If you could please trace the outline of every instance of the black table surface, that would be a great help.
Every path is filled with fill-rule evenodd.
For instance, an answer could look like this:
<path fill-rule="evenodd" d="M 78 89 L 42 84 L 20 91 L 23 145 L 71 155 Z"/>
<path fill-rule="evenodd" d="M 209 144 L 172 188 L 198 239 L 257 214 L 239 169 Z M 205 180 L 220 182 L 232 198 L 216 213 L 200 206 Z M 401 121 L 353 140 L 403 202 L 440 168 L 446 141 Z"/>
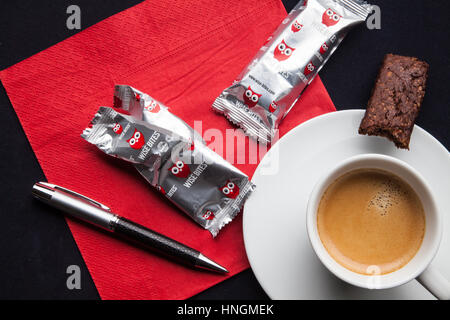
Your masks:
<path fill-rule="evenodd" d="M 5 134 L 0 144 L 0 193 L 0 216 L 2 227 L 0 233 L 0 299 L 99 299 L 98 293 L 64 219 L 30 197 L 30 189 L 32 184 L 45 178 L 2 85 L 0 91 L 0 127 Z M 364 24 L 350 33 L 322 71 L 320 75 L 337 109 L 359 109 L 365 107 L 381 61 L 385 53 L 394 53 L 419 57 L 430 64 L 430 72 L 424 104 L 416 123 L 434 136 L 448 149 L 450 128 L 450 90 L 447 85 L 450 78 L 450 24 L 448 16 L 450 5 L 449 1 L 403 0 L 371 0 L 381 8 L 381 29 L 369 30 Z M 0 4 L 0 69 L 4 69 L 79 32 L 66 29 L 66 8 L 75 3 L 81 8 L 83 29 L 140 2 L 139 0 L 57 0 L 3 0 Z M 247 270 L 197 295 L 192 299 L 268 299 L 251 270 Z M 78 265 L 81 269 L 81 290 L 68 290 L 66 284 L 67 277 L 66 270 L 69 265 Z M 288 12 L 295 5 L 296 1 L 282 0 Z"/>

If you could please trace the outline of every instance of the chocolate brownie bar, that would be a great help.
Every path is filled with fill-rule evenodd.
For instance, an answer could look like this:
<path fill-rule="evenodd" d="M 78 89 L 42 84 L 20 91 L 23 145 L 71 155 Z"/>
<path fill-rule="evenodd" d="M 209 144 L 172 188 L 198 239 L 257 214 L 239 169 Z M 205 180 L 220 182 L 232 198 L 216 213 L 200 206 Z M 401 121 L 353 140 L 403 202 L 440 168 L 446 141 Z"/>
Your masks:
<path fill-rule="evenodd" d="M 387 54 L 385 57 L 370 98 L 367 107 L 365 115 L 361 122 L 359 129 L 360 134 L 383 136 L 393 141 L 398 148 L 409 149 L 409 143 L 415 120 L 418 114 L 425 92 L 425 88 L 429 66 L 426 62 L 421 61 L 414 57 L 408 57 L 391 54 Z"/>

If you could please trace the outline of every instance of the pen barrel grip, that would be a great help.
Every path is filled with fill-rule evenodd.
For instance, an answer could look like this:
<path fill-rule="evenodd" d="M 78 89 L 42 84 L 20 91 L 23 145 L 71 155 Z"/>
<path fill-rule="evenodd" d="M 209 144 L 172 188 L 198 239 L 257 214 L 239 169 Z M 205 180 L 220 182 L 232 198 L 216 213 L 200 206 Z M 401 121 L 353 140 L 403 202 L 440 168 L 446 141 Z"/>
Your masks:
<path fill-rule="evenodd" d="M 114 233 L 143 246 L 148 249 L 152 250 L 178 261 L 193 266 L 197 263 L 199 252 L 183 244 L 147 228 L 122 217 L 120 217 L 117 221 L 114 228 Z"/>

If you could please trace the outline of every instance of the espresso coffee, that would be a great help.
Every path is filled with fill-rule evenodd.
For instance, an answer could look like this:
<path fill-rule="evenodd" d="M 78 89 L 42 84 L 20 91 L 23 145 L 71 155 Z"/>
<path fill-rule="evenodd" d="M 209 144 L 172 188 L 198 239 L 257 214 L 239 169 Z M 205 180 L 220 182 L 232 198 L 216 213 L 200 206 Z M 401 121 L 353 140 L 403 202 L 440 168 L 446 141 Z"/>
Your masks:
<path fill-rule="evenodd" d="M 402 267 L 410 261 L 420 248 L 425 232 L 425 214 L 421 201 L 413 189 L 405 182 L 396 176 L 385 171 L 374 169 L 360 169 L 345 174 L 332 183 L 323 194 L 318 208 L 317 223 L 320 238 L 324 246 L 329 253 L 339 264 L 352 271 L 362 274 L 384 274 L 392 272 Z"/>

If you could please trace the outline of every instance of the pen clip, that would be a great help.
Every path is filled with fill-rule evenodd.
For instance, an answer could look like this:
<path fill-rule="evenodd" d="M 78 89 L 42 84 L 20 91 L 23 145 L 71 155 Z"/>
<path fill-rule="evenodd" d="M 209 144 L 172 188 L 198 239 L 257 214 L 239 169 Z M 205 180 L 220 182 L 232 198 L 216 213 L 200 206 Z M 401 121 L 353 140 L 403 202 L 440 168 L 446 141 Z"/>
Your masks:
<path fill-rule="evenodd" d="M 56 190 L 62 191 L 69 194 L 73 196 L 84 200 L 102 209 L 107 211 L 111 211 L 112 210 L 108 207 L 99 202 L 87 197 L 83 195 L 63 187 L 57 185 L 44 182 L 39 183 L 43 185 L 52 188 Z"/>

